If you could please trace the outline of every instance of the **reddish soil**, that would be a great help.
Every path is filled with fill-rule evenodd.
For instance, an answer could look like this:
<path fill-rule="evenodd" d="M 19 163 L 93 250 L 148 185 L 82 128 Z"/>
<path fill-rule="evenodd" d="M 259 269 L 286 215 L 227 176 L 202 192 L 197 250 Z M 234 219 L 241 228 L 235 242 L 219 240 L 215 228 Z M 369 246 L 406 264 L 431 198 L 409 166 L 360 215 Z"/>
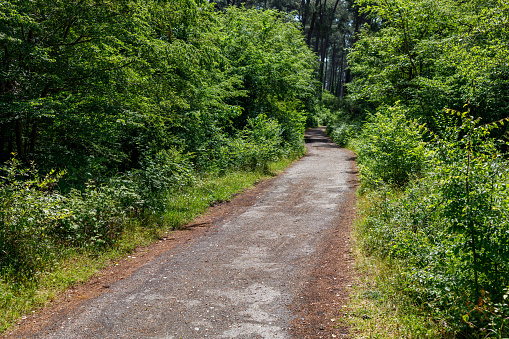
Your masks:
<path fill-rule="evenodd" d="M 354 192 L 349 192 L 346 201 L 342 207 L 340 216 L 335 221 L 335 228 L 329 230 L 328 241 L 321 246 L 320 259 L 315 267 L 308 272 L 309 279 L 306 285 L 292 306 L 295 316 L 291 333 L 293 338 L 309 339 L 314 338 L 351 338 L 347 322 L 347 307 L 349 299 L 349 291 L 355 273 L 353 267 L 354 263 L 352 251 L 351 234 L 352 227 L 355 217 L 355 205 L 356 197 Z M 352 174 L 352 185 L 357 185 L 356 175 Z"/>

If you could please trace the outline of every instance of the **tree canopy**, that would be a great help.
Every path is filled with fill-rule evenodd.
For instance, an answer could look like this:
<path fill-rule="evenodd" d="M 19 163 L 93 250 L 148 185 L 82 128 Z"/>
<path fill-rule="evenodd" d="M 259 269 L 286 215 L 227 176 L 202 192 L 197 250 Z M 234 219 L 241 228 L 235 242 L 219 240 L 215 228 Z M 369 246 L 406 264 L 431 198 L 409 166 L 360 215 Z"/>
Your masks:
<path fill-rule="evenodd" d="M 355 77 L 349 88 L 352 100 L 369 101 L 373 107 L 383 104 L 392 104 L 398 101 L 408 106 L 414 116 L 423 117 L 424 121 L 433 124 L 433 116 L 445 107 L 460 110 L 466 104 L 474 116 L 483 118 L 484 122 L 491 122 L 507 116 L 509 101 L 507 94 L 509 87 L 508 67 L 509 67 L 507 36 L 509 36 L 508 13 L 509 9 L 507 1 L 487 1 L 409 0 L 379 1 L 363 0 L 358 3 L 378 24 L 374 27 L 365 26 L 350 56 L 350 65 Z"/>
<path fill-rule="evenodd" d="M 14 151 L 22 161 L 33 160 L 48 169 L 54 167 L 67 169 L 84 181 L 88 178 L 96 180 L 102 175 L 139 167 L 143 159 L 165 149 L 176 147 L 182 151 L 198 155 L 197 162 L 205 165 L 213 156 L 210 150 L 247 125 L 247 120 L 263 113 L 277 120 L 284 128 L 284 140 L 292 147 L 300 147 L 303 124 L 303 103 L 313 92 L 312 79 L 314 67 L 313 54 L 307 49 L 297 26 L 292 20 L 272 11 L 230 9 L 220 14 L 206 1 L 183 0 L 161 1 L 120 0 L 108 1 L 2 1 L 0 16 L 0 107 L 0 161 L 6 161 Z"/>

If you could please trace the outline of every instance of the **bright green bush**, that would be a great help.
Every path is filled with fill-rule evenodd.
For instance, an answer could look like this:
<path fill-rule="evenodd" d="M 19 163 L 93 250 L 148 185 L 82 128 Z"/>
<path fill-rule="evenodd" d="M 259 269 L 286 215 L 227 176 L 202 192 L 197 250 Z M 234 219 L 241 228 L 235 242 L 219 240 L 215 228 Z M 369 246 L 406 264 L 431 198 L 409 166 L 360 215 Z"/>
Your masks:
<path fill-rule="evenodd" d="M 183 154 L 179 151 L 175 149 L 169 149 L 160 151 L 153 155 L 147 155 L 141 162 L 141 169 L 131 171 L 130 176 L 134 181 L 137 186 L 136 189 L 143 201 L 143 206 L 148 210 L 153 212 L 162 213 L 167 206 L 168 195 L 180 188 L 192 185 L 196 180 L 196 175 L 189 155 Z"/>
<path fill-rule="evenodd" d="M 352 140 L 357 137 L 361 130 L 361 125 L 357 122 L 349 122 L 343 121 L 327 127 L 326 131 L 329 137 L 337 144 L 342 147 L 346 146 Z"/>
<path fill-rule="evenodd" d="M 392 185 L 401 187 L 408 183 L 410 179 L 421 174 L 425 164 L 424 151 L 417 125 L 413 122 L 407 120 L 404 107 L 399 106 L 383 107 L 370 117 L 364 125 L 360 136 L 355 146 L 357 152 L 360 172 L 364 185 L 375 186 L 382 184 Z"/>
<path fill-rule="evenodd" d="M 338 116 L 340 114 L 339 107 L 340 100 L 335 96 L 329 92 L 323 89 L 320 99 L 316 101 L 313 107 L 311 114 L 308 115 L 307 123 L 306 123 L 308 127 L 329 126 L 335 124 Z"/>
<path fill-rule="evenodd" d="M 70 245 L 83 249 L 88 247 L 95 248 L 111 245 L 117 240 L 123 230 L 124 224 L 126 222 L 128 210 L 124 210 L 110 190 L 106 187 L 90 187 L 83 192 L 72 190 L 69 194 L 65 196 L 65 202 L 60 208 L 67 210 L 69 214 L 66 218 L 62 218 L 49 229 L 49 233 L 57 244 L 69 246 Z"/>
<path fill-rule="evenodd" d="M 316 60 L 314 55 L 305 43 L 304 38 L 298 24 L 291 15 L 272 10 L 248 10 L 231 6 L 220 16 L 221 28 L 228 34 L 219 45 L 229 63 L 229 75 L 239 80 L 240 84 L 236 88 L 244 94 L 235 96 L 226 100 L 227 103 L 241 107 L 243 112 L 232 120 L 236 129 L 243 129 L 248 123 L 248 119 L 252 119 L 261 114 L 276 120 L 282 126 L 282 137 L 286 146 L 298 153 L 302 150 L 304 132 L 307 114 L 304 110 L 304 103 L 315 94 L 314 79 L 313 73 Z"/>
<path fill-rule="evenodd" d="M 39 270 L 52 261 L 56 245 L 50 235 L 53 225 L 60 220 L 69 216 L 71 212 L 63 207 L 65 198 L 51 190 L 63 173 L 51 173 L 41 179 L 34 168 L 26 169 L 21 168 L 19 162 L 14 159 L 9 162 L 2 170 L 0 185 L 0 276 L 5 275 L 15 278 L 31 277 Z"/>
<path fill-rule="evenodd" d="M 402 191 L 381 187 L 376 191 L 369 194 L 369 199 L 373 202 L 361 227 L 363 246 L 367 253 L 394 261 L 402 272 L 398 282 L 400 289 L 446 320 L 446 330 L 456 334 L 488 337 L 509 335 L 507 297 L 509 282 L 509 199 L 507 160 L 503 158 L 494 139 L 489 138 L 490 132 L 504 121 L 481 126 L 479 119 L 473 119 L 468 112 L 460 113 L 452 110 L 451 114 L 461 123 L 447 127 L 440 135 L 432 134 L 432 139 L 427 144 L 427 159 L 431 163 L 422 177 L 412 182 Z"/>
<path fill-rule="evenodd" d="M 248 119 L 248 126 L 235 137 L 227 141 L 225 145 L 220 148 L 216 156 L 216 161 L 220 169 L 230 169 L 259 170 L 266 171 L 269 162 L 278 160 L 282 154 L 283 148 L 282 129 L 278 122 L 274 119 L 269 119 L 266 115 L 262 114 L 254 119 Z"/>
<path fill-rule="evenodd" d="M 197 182 L 189 157 L 175 150 L 168 150 L 146 158 L 142 168 L 110 180 L 108 184 L 88 183 L 83 191 L 72 189 L 64 195 L 58 191 L 58 181 L 64 176 L 64 172 L 54 173 L 41 177 L 35 167 L 25 169 L 18 160 L 13 159 L 1 169 L 2 175 L 0 183 L 0 268 L 0 275 L 6 275 L 30 281 L 37 276 L 36 273 L 50 267 L 53 261 L 68 248 L 87 250 L 96 250 L 106 246 L 112 246 L 122 234 L 128 218 L 144 217 L 148 213 L 158 216 L 162 215 L 169 204 L 169 194 L 177 194 L 180 189 Z"/>
<path fill-rule="evenodd" d="M 96 248 L 113 244 L 121 233 L 129 210 L 122 206 L 115 190 L 109 187 L 95 187 L 91 185 L 83 192 L 73 190 L 65 196 L 58 192 L 58 180 L 65 174 L 52 172 L 41 179 L 35 167 L 24 169 L 17 160 L 13 159 L 2 170 L 3 174 L 0 183 L 0 253 L 0 275 L 6 275 L 13 278 L 30 281 L 37 278 L 37 273 L 51 266 L 53 261 L 70 246 L 77 248 Z"/>

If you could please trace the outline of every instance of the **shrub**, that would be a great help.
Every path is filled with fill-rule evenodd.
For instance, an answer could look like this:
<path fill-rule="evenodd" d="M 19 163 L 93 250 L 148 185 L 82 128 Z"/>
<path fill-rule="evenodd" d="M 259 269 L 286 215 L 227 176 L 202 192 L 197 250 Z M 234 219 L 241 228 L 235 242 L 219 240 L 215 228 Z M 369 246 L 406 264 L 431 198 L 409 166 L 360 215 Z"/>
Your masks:
<path fill-rule="evenodd" d="M 323 89 L 320 100 L 315 103 L 307 119 L 306 127 L 328 126 L 333 124 L 337 120 L 337 116 L 341 113 L 338 111 L 340 100 L 336 96 Z"/>
<path fill-rule="evenodd" d="M 223 170 L 230 169 L 240 169 L 259 170 L 266 171 L 268 167 L 268 163 L 272 161 L 276 161 L 281 155 L 283 151 L 282 138 L 282 129 L 278 122 L 274 119 L 269 119 L 266 115 L 262 114 L 254 119 L 248 119 L 248 126 L 235 137 L 227 141 L 225 145 L 220 148 L 217 153 L 216 159 L 219 168 Z"/>
<path fill-rule="evenodd" d="M 65 173 L 52 171 L 47 175 L 41 177 L 33 164 L 31 168 L 23 168 L 18 160 L 12 159 L 2 169 L 3 174 L 0 183 L 0 264 L 0 275 L 8 276 L 15 280 L 29 281 L 37 278 L 37 273 L 51 266 L 56 258 L 70 246 L 77 248 L 99 247 L 112 244 L 116 240 L 123 228 L 128 210 L 123 207 L 116 198 L 115 190 L 110 187 L 89 185 L 83 192 L 73 190 L 65 196 L 58 192 L 58 181 Z"/>
<path fill-rule="evenodd" d="M 59 219 L 55 224 L 50 232 L 53 236 L 56 243 L 67 246 L 70 245 L 80 248 L 93 247 L 101 247 L 113 244 L 121 234 L 126 220 L 128 210 L 123 209 L 121 205 L 112 192 L 107 186 L 101 187 L 88 186 L 84 193 L 74 189 L 64 198 L 65 203 L 59 208 L 68 211 L 68 215 L 64 218 Z"/>
<path fill-rule="evenodd" d="M 405 111 L 400 105 L 392 107 L 382 107 L 374 115 L 370 116 L 364 126 L 359 139 L 355 146 L 358 156 L 360 174 L 365 186 L 375 187 L 381 184 L 385 184 L 402 187 L 408 183 L 410 179 L 420 174 L 424 166 L 424 151 L 417 125 L 412 121 L 406 120 Z"/>
<path fill-rule="evenodd" d="M 447 330 L 464 336 L 481 334 L 485 337 L 495 335 L 499 337 L 509 334 L 507 296 L 509 281 L 509 201 L 507 162 L 502 156 L 495 141 L 490 136 L 491 131 L 504 122 L 481 125 L 479 120 L 469 116 L 469 112 L 449 111 L 460 123 L 447 126 L 440 135 L 432 134 L 432 139 L 427 145 L 427 157 L 431 163 L 423 176 L 407 185 L 404 190 L 395 190 L 385 186 L 379 186 L 377 191 L 369 193 L 368 198 L 372 203 L 361 226 L 363 247 L 368 253 L 393 260 L 402 272 L 398 283 L 403 291 L 428 307 L 445 320 Z"/>
<path fill-rule="evenodd" d="M 26 169 L 22 168 L 18 160 L 12 159 L 2 169 L 3 174 L 0 183 L 0 275 L 11 275 L 14 279 L 33 276 L 35 272 L 43 267 L 47 262 L 51 262 L 55 245 L 50 235 L 51 229 L 56 222 L 69 216 L 69 211 L 63 207 L 65 198 L 56 192 L 51 191 L 64 172 L 57 173 L 53 172 L 40 179 L 37 170 L 33 167 Z"/>
<path fill-rule="evenodd" d="M 141 169 L 131 171 L 127 177 L 131 179 L 135 185 L 135 189 L 140 195 L 143 207 L 146 210 L 155 213 L 162 213 L 167 206 L 168 200 L 168 194 L 180 188 L 192 185 L 196 179 L 192 163 L 189 154 L 183 154 L 178 149 L 173 148 L 166 150 L 162 150 L 154 154 L 146 155 L 144 159 L 141 163 Z M 128 184 L 125 188 L 128 189 L 129 183 Z"/>
<path fill-rule="evenodd" d="M 344 148 L 350 141 L 354 139 L 360 131 L 361 127 L 360 123 L 356 122 L 340 122 L 332 126 L 327 126 L 327 133 L 332 139 L 335 143 Z"/>

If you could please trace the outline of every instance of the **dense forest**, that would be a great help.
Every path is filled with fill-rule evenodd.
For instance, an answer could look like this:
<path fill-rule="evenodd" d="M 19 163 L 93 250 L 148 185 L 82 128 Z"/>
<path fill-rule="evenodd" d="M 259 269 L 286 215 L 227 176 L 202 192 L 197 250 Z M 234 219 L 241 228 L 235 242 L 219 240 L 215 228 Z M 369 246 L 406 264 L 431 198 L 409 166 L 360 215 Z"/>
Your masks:
<path fill-rule="evenodd" d="M 327 124 L 330 137 L 357 152 L 361 179 L 358 242 L 365 255 L 377 258 L 391 275 L 390 289 L 376 293 L 403 296 L 431 321 L 410 329 L 408 337 L 505 337 L 509 330 L 509 199 L 507 169 L 507 131 L 509 100 L 509 3 L 505 0 L 345 0 L 219 0 L 215 3 L 199 0 L 9 0 L 0 2 L 0 290 L 0 331 L 38 302 L 19 301 L 23 293 L 34 299 L 36 286 L 69 256 L 79 253 L 95 256 L 118 245 L 136 223 L 161 229 L 179 226 L 171 220 L 173 202 L 194 187 L 216 199 L 203 182 L 241 171 L 267 173 L 272 162 L 301 156 L 304 152 L 303 135 L 305 127 Z M 13 304 L 21 305 L 15 313 L 7 312 Z"/>

